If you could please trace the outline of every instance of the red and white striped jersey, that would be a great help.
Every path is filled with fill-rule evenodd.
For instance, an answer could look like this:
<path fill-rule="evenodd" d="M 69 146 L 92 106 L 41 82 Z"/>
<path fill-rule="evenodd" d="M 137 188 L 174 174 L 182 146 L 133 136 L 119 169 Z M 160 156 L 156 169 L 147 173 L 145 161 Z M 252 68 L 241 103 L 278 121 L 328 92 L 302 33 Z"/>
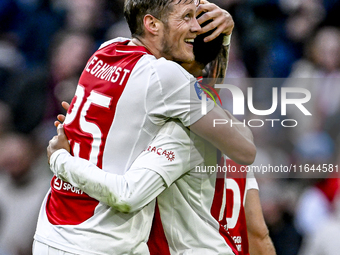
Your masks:
<path fill-rule="evenodd" d="M 189 126 L 202 117 L 201 110 L 201 98 L 198 92 L 195 78 L 174 62 L 168 61 L 163 58 L 157 59 L 145 48 L 140 46 L 127 46 L 128 40 L 119 38 L 106 43 L 90 58 L 79 80 L 78 86 L 66 117 L 64 127 L 71 146 L 71 153 L 75 156 L 89 160 L 103 170 L 109 172 L 117 174 L 124 174 L 129 168 L 132 163 L 151 141 L 169 118 L 179 119 L 185 126 Z M 140 211 L 129 214 L 120 213 L 112 208 L 101 203 L 71 185 L 53 176 L 51 183 L 51 188 L 44 201 L 39 216 L 35 239 L 51 246 L 70 252 L 82 254 L 119 254 L 148 254 L 146 243 L 149 232 L 147 226 L 152 219 L 154 204 L 150 204 Z M 208 111 L 215 107 L 210 99 L 207 103 Z"/>
<path fill-rule="evenodd" d="M 249 248 L 247 230 L 245 212 L 244 207 L 246 198 L 247 190 L 252 189 L 259 189 L 253 173 L 245 171 L 247 168 L 241 166 L 225 156 L 222 156 L 219 165 L 228 167 L 225 169 L 233 169 L 226 172 L 220 173 L 216 181 L 214 201 L 212 207 L 211 212 L 214 218 L 218 220 L 222 228 L 228 231 L 234 241 L 236 247 L 239 255 L 249 255 Z"/>

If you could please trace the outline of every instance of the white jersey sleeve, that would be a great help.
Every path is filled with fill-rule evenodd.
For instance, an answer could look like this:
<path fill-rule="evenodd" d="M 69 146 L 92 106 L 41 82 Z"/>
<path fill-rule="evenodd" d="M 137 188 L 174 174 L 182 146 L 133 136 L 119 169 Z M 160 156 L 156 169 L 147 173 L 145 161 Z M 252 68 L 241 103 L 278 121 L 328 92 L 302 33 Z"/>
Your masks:
<path fill-rule="evenodd" d="M 78 157 L 71 156 L 66 150 L 62 149 L 52 154 L 50 161 L 50 167 L 57 177 L 72 184 L 75 187 L 80 189 L 92 197 L 102 202 L 119 211 L 126 213 L 130 213 L 139 210 L 156 198 L 166 187 L 164 182 L 161 176 L 155 172 L 150 170 L 132 166 L 130 170 L 123 175 L 112 174 L 103 171 L 89 161 Z"/>
<path fill-rule="evenodd" d="M 202 117 L 202 96 L 203 91 L 195 78 L 178 64 L 174 62 L 162 58 L 152 62 L 151 66 L 154 68 L 154 73 L 150 77 L 149 86 L 146 98 L 146 110 L 151 119 L 154 124 L 163 125 L 167 119 L 163 117 L 160 118 L 159 113 L 165 113 L 165 117 L 180 120 L 184 126 L 190 126 Z M 207 112 L 213 109 L 215 103 L 211 100 L 207 98 Z"/>
<path fill-rule="evenodd" d="M 192 167 L 203 163 L 204 159 L 202 158 L 197 145 L 198 141 L 197 136 L 192 134 L 190 138 L 190 131 L 180 123 L 175 121 L 170 121 L 163 126 L 159 133 L 148 148 L 135 160 L 134 164 L 141 168 L 147 168 L 156 172 L 163 177 L 164 180 L 168 187 L 181 176 L 189 171 Z M 201 141 L 202 145 L 205 142 Z M 193 145 L 195 141 L 196 146 Z"/>
<path fill-rule="evenodd" d="M 116 42 L 122 42 L 131 40 L 131 39 L 123 37 L 119 37 L 112 39 L 105 42 L 100 45 L 99 49 L 101 49 L 107 46 Z"/>
<path fill-rule="evenodd" d="M 73 157 L 65 149 L 59 150 L 52 154 L 50 161 L 50 168 L 56 175 L 60 179 L 68 182 L 75 187 L 80 189 L 92 197 L 122 212 L 132 212 L 142 208 L 158 196 L 165 188 L 169 186 L 182 175 L 190 170 L 190 164 L 201 164 L 203 160 L 198 153 L 191 153 L 195 149 L 190 143 L 191 141 L 188 135 L 188 130 L 179 123 L 174 121 L 166 123 L 147 149 L 136 159 L 129 170 L 123 175 L 112 174 L 105 172 L 89 161 L 78 157 Z M 188 155 L 197 155 L 191 157 Z"/>

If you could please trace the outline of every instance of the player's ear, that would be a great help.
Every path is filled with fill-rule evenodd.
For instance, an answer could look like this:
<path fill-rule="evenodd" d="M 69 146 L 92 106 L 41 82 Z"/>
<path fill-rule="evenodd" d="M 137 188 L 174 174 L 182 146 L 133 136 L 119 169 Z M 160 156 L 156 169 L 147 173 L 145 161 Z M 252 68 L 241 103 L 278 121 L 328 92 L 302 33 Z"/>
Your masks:
<path fill-rule="evenodd" d="M 160 31 L 161 25 L 162 27 L 162 22 L 153 16 L 149 14 L 145 15 L 143 20 L 145 28 L 148 31 L 152 34 L 154 35 L 158 35 Z"/>

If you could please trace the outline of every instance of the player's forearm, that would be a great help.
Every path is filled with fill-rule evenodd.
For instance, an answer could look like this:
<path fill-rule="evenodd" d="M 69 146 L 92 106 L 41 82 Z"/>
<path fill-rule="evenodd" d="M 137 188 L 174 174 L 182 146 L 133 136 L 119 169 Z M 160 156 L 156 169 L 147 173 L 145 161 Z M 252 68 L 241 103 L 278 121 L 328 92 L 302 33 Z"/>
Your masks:
<path fill-rule="evenodd" d="M 269 232 L 263 220 L 258 217 L 257 218 L 258 222 L 254 223 L 251 227 L 251 221 L 257 220 L 255 219 L 250 219 L 249 214 L 250 213 L 246 212 L 247 220 L 248 237 L 249 243 L 249 250 L 251 255 L 276 255 L 276 252 L 272 241 L 269 235 Z M 247 197 L 246 205 L 249 200 Z M 254 227 L 258 227 L 255 230 Z"/>
<path fill-rule="evenodd" d="M 229 49 L 230 45 L 225 45 L 227 46 L 222 46 L 220 51 L 218 55 L 214 61 L 212 63 L 208 72 L 208 79 L 209 77 L 213 77 L 216 79 L 215 83 L 222 83 L 225 77 L 227 68 L 228 66 L 229 53 Z"/>
<path fill-rule="evenodd" d="M 241 134 L 243 136 L 253 142 L 254 140 L 253 134 L 252 133 L 249 127 L 245 125 L 241 122 L 228 111 L 229 110 L 224 109 L 224 110 L 234 125 L 236 129 L 237 128 Z"/>
<path fill-rule="evenodd" d="M 255 237 L 248 233 L 249 243 L 249 247 L 250 255 L 276 255 L 276 252 L 274 246 L 270 237 L 269 234 L 268 234 L 263 237 Z"/>
<path fill-rule="evenodd" d="M 124 175 L 120 175 L 108 173 L 102 170 L 87 160 L 71 156 L 66 150 L 60 150 L 52 154 L 50 165 L 52 172 L 59 178 L 67 182 L 80 189 L 93 198 L 112 207 L 117 210 L 126 213 L 132 212 L 142 208 L 154 199 L 166 188 L 163 180 L 159 175 L 152 171 L 144 169 L 129 171 Z M 148 177 L 148 182 L 140 182 L 141 177 Z"/>
<path fill-rule="evenodd" d="M 218 55 L 215 60 L 208 64 L 205 70 L 206 76 L 210 80 L 208 85 L 210 86 L 214 86 L 215 84 L 219 84 L 223 83 L 226 73 L 228 65 L 229 57 L 229 53 L 230 45 L 224 45 L 226 46 L 222 46 L 220 51 Z M 219 93 L 220 89 L 214 89 Z"/>
<path fill-rule="evenodd" d="M 237 163 L 243 165 L 249 165 L 253 163 L 255 159 L 256 153 L 256 148 L 252 139 L 244 135 L 237 126 L 237 125 L 231 125 L 230 118 L 222 108 L 216 105 L 209 113 L 192 125 L 190 127 L 191 130 L 211 143 L 220 150 L 231 159 Z"/>
<path fill-rule="evenodd" d="M 269 231 L 266 224 L 263 216 L 259 193 L 258 189 L 248 189 L 247 192 L 245 204 L 245 212 L 249 243 L 250 255 L 274 255 L 276 254 L 274 246 L 269 235 Z"/>

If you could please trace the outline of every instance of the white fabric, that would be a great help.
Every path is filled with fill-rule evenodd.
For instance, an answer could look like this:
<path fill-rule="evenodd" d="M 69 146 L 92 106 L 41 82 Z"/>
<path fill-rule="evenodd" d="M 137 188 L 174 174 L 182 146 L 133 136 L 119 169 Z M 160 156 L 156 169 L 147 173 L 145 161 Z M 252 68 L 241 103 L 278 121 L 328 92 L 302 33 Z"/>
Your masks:
<path fill-rule="evenodd" d="M 310 235 L 305 236 L 302 246 L 299 251 L 299 255 L 339 255 L 340 245 L 339 239 L 340 233 L 340 219 L 335 216 L 331 216 L 327 219 L 326 219 L 320 227 L 317 228 L 319 229 Z"/>
<path fill-rule="evenodd" d="M 254 189 L 259 190 L 258 184 L 255 177 L 253 172 L 249 172 L 247 173 L 246 182 L 246 191 L 251 190 L 249 189 Z"/>
<path fill-rule="evenodd" d="M 129 213 L 138 211 L 147 205 L 163 191 L 166 187 L 162 177 L 155 172 L 147 169 L 139 168 L 137 164 L 133 164 L 131 168 L 123 175 L 111 174 L 103 171 L 86 159 L 72 157 L 66 150 L 62 149 L 52 154 L 50 161 L 50 167 L 57 177 L 70 183 L 75 187 L 80 189 L 94 198 L 122 212 Z"/>
<path fill-rule="evenodd" d="M 314 187 L 310 187 L 303 192 L 297 203 L 295 217 L 295 226 L 299 232 L 304 235 L 311 235 L 319 230 L 319 229 L 330 216 L 331 214 L 331 207 L 329 202 L 323 193 L 318 188 Z"/>
<path fill-rule="evenodd" d="M 65 252 L 49 246 L 40 242 L 36 241 L 34 241 L 33 244 L 32 254 L 35 255 L 77 255 L 77 254 Z"/>

